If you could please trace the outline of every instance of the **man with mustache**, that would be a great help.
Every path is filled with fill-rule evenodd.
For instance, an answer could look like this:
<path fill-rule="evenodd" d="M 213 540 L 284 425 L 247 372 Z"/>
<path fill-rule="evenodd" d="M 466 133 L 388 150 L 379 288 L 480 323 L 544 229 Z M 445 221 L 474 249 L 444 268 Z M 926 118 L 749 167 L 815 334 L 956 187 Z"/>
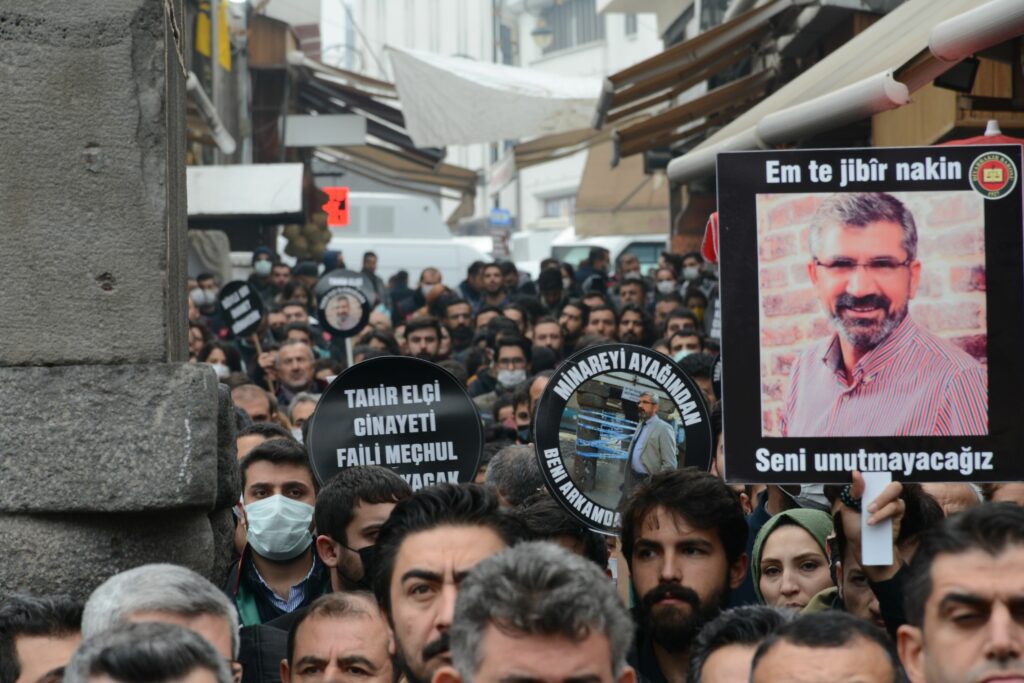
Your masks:
<path fill-rule="evenodd" d="M 637 600 L 635 615 L 638 625 L 636 645 L 628 660 L 643 680 L 653 683 L 684 683 L 687 679 L 692 644 L 702 626 L 716 616 L 727 602 L 731 590 L 738 588 L 746 574 L 748 561 L 745 551 L 748 530 L 738 496 L 720 478 L 692 467 L 655 474 L 640 484 L 626 501 L 622 515 L 622 551 L 630 570 L 633 591 Z"/>
<path fill-rule="evenodd" d="M 396 505 L 378 534 L 374 590 L 392 632 L 397 663 L 409 683 L 429 683 L 437 670 L 452 663 L 449 647 L 449 634 L 460 584 L 472 567 L 482 560 L 511 546 L 524 537 L 525 530 L 517 518 L 499 508 L 497 496 L 492 490 L 476 484 L 446 484 L 420 490 Z"/>
<path fill-rule="evenodd" d="M 886 193 L 835 194 L 824 201 L 813 218 L 810 231 L 811 258 L 806 270 L 836 333 L 805 350 L 793 365 L 781 428 L 783 436 L 875 436 L 985 435 L 988 431 L 987 372 L 972 356 L 919 326 L 908 314 L 908 302 L 914 298 L 921 279 L 922 265 L 917 258 L 918 236 L 913 215 L 901 201 Z"/>
<path fill-rule="evenodd" d="M 1022 616 L 1024 599 L 1024 509 L 1011 503 L 987 503 L 953 515 L 925 533 L 908 567 L 903 586 L 907 623 L 899 627 L 897 638 L 898 652 L 911 683 L 992 683 L 1024 680 L 1024 626 Z"/>

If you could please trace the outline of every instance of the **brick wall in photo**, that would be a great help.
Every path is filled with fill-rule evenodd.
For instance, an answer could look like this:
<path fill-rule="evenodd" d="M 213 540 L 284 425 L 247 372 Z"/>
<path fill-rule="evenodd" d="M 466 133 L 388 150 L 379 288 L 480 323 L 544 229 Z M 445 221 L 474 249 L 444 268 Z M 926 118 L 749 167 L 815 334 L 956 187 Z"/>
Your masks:
<path fill-rule="evenodd" d="M 807 274 L 809 255 L 808 239 L 810 220 L 826 194 L 766 194 L 757 196 L 758 231 L 762 410 L 762 433 L 766 436 L 780 436 L 779 425 L 793 360 L 804 348 L 833 332 Z M 918 257 L 922 264 L 921 284 L 908 309 L 916 322 L 935 334 L 949 339 L 986 365 L 986 322 L 983 197 L 971 191 L 955 192 L 916 192 L 892 193 L 912 210 L 918 229 Z"/>

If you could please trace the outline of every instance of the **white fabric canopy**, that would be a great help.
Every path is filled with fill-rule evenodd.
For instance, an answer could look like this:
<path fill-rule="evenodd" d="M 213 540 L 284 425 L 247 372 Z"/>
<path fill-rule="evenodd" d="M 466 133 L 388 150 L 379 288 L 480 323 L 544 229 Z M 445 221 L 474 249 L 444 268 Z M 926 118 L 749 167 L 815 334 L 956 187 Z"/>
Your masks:
<path fill-rule="evenodd" d="M 590 126 L 601 87 L 601 79 L 561 76 L 535 70 L 481 62 L 466 58 L 441 56 L 424 52 L 390 48 L 389 53 L 407 130 L 417 147 L 437 147 L 455 144 L 487 143 L 552 134 Z"/>

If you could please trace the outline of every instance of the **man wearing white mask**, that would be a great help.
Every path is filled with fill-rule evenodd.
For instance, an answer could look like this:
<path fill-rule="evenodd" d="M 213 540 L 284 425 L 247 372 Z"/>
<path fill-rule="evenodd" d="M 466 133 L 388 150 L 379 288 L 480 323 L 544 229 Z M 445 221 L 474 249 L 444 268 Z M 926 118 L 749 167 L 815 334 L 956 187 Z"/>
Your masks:
<path fill-rule="evenodd" d="M 259 624 L 305 606 L 330 589 L 329 573 L 313 550 L 312 522 L 317 488 L 304 447 L 289 440 L 275 439 L 256 446 L 240 463 L 243 486 L 242 505 L 247 544 L 238 562 L 229 574 L 228 594 L 234 599 L 244 626 Z"/>

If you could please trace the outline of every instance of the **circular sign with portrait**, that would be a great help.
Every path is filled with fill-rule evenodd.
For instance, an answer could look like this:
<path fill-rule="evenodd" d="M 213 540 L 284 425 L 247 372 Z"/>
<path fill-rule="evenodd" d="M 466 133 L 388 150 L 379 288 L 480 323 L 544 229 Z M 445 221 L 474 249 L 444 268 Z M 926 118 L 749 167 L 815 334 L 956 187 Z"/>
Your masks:
<path fill-rule="evenodd" d="M 328 291 L 336 287 L 352 287 L 360 290 L 372 305 L 376 305 L 377 294 L 367 276 L 362 273 L 345 269 L 336 269 L 324 273 L 317 282 L 314 292 L 317 298 L 321 299 Z"/>
<path fill-rule="evenodd" d="M 621 503 L 647 476 L 691 465 L 708 471 L 712 456 L 712 431 L 706 402 L 699 387 L 667 356 L 643 347 L 625 344 L 607 344 L 583 349 L 561 364 L 548 383 L 536 410 L 535 440 L 537 456 L 548 490 L 572 516 L 593 530 L 610 535 L 619 533 Z"/>
<path fill-rule="evenodd" d="M 265 306 L 258 292 L 247 283 L 242 281 L 233 281 L 224 285 L 219 292 L 219 301 L 226 324 L 235 338 L 247 337 L 257 331 L 264 316 Z"/>
<path fill-rule="evenodd" d="M 335 336 L 343 338 L 354 336 L 366 327 L 371 310 L 367 297 L 360 289 L 348 286 L 338 286 L 330 289 L 318 296 L 318 319 L 322 327 Z"/>
<path fill-rule="evenodd" d="M 483 433 L 481 421 L 474 404 L 454 377 L 436 364 L 412 357 L 387 356 L 363 361 L 343 371 L 326 390 L 310 420 L 308 439 L 311 467 L 321 485 L 342 469 L 356 466 L 377 465 L 391 468 L 406 480 L 414 490 L 440 483 L 472 482 L 477 475 L 482 454 Z"/>

